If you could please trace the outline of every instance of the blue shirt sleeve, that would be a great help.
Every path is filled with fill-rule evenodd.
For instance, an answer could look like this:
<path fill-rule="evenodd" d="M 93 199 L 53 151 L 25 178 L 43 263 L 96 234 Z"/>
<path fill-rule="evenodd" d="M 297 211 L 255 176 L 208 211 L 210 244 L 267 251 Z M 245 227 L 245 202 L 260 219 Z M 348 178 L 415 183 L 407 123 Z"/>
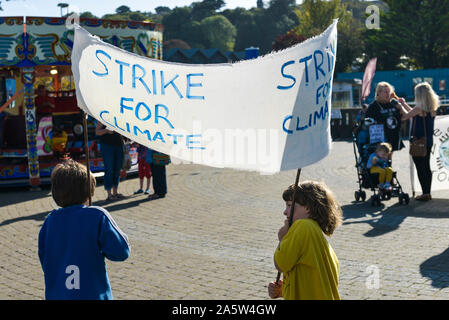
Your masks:
<path fill-rule="evenodd" d="M 112 261 L 124 261 L 129 257 L 130 253 L 130 249 L 128 241 L 128 237 L 122 232 L 110 215 L 105 211 L 103 216 L 102 216 L 100 224 L 99 241 L 100 250 L 105 257 Z"/>
<path fill-rule="evenodd" d="M 41 265 L 43 267 L 44 256 L 45 248 L 45 240 L 47 229 L 47 220 L 45 220 L 40 230 L 38 238 L 38 254 Z"/>
<path fill-rule="evenodd" d="M 376 153 L 372 153 L 369 157 L 368 161 L 367 162 L 367 166 L 366 166 L 369 170 L 372 166 L 373 157 L 376 156 Z"/>

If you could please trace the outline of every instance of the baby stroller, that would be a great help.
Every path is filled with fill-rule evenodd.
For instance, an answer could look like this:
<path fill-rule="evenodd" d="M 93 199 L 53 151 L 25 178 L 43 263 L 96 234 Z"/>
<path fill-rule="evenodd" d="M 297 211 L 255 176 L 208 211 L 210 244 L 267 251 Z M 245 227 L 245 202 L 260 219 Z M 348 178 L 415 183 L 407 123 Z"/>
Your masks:
<path fill-rule="evenodd" d="M 397 178 L 396 170 L 393 173 L 390 189 L 382 189 L 378 187 L 379 182 L 378 178 L 379 174 L 375 173 L 370 173 L 370 171 L 367 167 L 367 164 L 370 154 L 376 151 L 378 142 L 382 142 L 371 138 L 370 134 L 367 135 L 367 139 L 363 141 L 359 141 L 365 137 L 359 134 L 359 130 L 365 130 L 369 133 L 370 126 L 374 125 L 374 120 L 369 118 L 363 121 L 360 128 L 355 127 L 352 134 L 353 138 L 353 145 L 357 171 L 359 187 L 359 190 L 356 190 L 354 194 L 356 202 L 362 201 L 366 201 L 366 192 L 362 189 L 370 189 L 373 193 L 369 200 L 372 206 L 380 206 L 382 200 L 389 200 L 393 197 L 398 197 L 399 204 L 409 204 L 410 198 L 408 194 L 403 192 L 402 188 Z"/>

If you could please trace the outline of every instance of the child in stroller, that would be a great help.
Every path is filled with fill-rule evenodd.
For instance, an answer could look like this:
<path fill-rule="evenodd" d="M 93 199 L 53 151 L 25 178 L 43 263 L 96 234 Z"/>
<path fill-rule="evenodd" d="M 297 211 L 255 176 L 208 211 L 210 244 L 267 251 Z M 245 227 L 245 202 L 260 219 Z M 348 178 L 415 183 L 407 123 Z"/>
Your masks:
<path fill-rule="evenodd" d="M 377 173 L 379 174 L 378 179 L 379 183 L 378 186 L 380 190 L 391 190 L 391 185 L 390 183 L 393 177 L 393 169 L 389 165 L 389 156 L 392 150 L 392 148 L 390 144 L 386 142 L 382 142 L 377 145 L 376 151 L 372 153 L 369 157 L 366 167 L 369 169 L 371 174 Z"/>
<path fill-rule="evenodd" d="M 371 205 L 379 206 L 382 200 L 388 200 L 394 197 L 398 197 L 400 204 L 408 204 L 410 199 L 408 194 L 403 192 L 402 188 L 396 176 L 396 172 L 391 169 L 390 160 L 388 160 L 388 155 L 391 151 L 391 146 L 387 143 L 370 139 L 370 142 L 360 141 L 357 140 L 357 136 L 353 132 L 353 145 L 356 161 L 356 165 L 358 176 L 359 190 L 355 191 L 355 201 L 366 201 L 366 194 L 363 189 L 370 189 L 374 192 L 370 199 Z M 377 162 L 372 160 L 377 157 Z"/>

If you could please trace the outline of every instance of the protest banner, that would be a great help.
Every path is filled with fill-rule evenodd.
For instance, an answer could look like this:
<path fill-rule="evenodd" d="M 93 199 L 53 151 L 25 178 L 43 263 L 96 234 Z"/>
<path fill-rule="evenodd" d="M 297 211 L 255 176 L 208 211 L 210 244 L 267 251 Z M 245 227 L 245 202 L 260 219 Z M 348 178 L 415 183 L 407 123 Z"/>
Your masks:
<path fill-rule="evenodd" d="M 328 155 L 331 147 L 330 122 L 332 82 L 336 58 L 337 40 L 337 19 L 322 34 L 287 49 L 254 59 L 230 64 L 194 65 L 174 63 L 142 57 L 115 47 L 90 34 L 79 26 L 75 26 L 75 39 L 71 58 L 79 107 L 111 129 L 141 144 L 180 160 L 216 167 L 224 167 L 270 173 L 299 168 L 315 163 Z"/>
<path fill-rule="evenodd" d="M 436 116 L 435 119 L 433 137 L 433 144 L 430 157 L 430 165 L 432 172 L 432 184 L 431 191 L 449 190 L 449 115 L 442 116 Z M 411 157 L 410 158 L 410 168 L 411 184 L 413 193 L 422 191 L 418 178 L 416 168 Z"/>

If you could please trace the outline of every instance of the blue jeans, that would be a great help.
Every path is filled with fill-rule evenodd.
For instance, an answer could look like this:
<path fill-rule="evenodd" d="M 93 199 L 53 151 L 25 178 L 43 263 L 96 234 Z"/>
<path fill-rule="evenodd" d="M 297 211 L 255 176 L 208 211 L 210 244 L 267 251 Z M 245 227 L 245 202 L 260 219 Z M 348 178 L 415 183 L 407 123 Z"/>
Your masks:
<path fill-rule="evenodd" d="M 104 165 L 104 186 L 105 190 L 110 190 L 118 187 L 120 179 L 120 173 L 123 162 L 124 153 L 123 152 L 123 146 L 119 146 L 106 144 L 101 144 L 100 147 Z"/>

